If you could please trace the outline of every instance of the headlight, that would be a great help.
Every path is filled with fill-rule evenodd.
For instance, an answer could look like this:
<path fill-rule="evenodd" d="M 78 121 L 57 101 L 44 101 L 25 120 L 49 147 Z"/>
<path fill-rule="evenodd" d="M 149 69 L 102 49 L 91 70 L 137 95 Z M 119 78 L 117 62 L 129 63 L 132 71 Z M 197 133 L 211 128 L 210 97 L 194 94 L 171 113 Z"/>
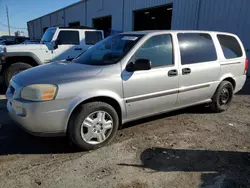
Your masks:
<path fill-rule="evenodd" d="M 0 47 L 0 53 L 5 53 L 6 51 L 6 47 L 1 47 L 1 44 Z"/>
<path fill-rule="evenodd" d="M 33 84 L 35 85 L 30 85 L 23 88 L 21 92 L 21 98 L 26 100 L 33 101 L 47 101 L 55 99 L 57 91 L 57 87 L 56 85 L 46 84 Z"/>

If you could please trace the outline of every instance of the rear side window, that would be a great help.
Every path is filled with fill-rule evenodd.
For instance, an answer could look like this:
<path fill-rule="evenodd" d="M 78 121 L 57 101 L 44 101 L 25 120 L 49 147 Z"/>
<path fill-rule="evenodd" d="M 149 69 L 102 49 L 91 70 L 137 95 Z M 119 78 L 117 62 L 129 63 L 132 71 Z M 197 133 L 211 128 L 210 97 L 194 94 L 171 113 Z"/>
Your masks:
<path fill-rule="evenodd" d="M 210 35 L 209 34 L 201 33 L 180 33 L 179 35 L 178 33 L 178 38 L 181 56 L 181 62 L 183 65 L 188 64 L 201 63 L 213 61 L 217 60 L 217 55 L 215 47 L 212 39 Z"/>
<path fill-rule="evenodd" d="M 59 44 L 69 44 L 78 45 L 80 44 L 79 37 L 79 32 L 77 31 L 60 31 L 59 35 L 58 36 Z"/>
<path fill-rule="evenodd" d="M 86 31 L 85 34 L 85 41 L 86 45 L 93 45 L 102 40 L 102 32 L 96 31 Z"/>
<path fill-rule="evenodd" d="M 227 59 L 231 59 L 239 57 L 242 57 L 243 53 L 242 54 L 242 50 L 239 43 L 236 38 L 232 37 L 233 36 L 223 35 L 217 35 L 225 57 Z"/>

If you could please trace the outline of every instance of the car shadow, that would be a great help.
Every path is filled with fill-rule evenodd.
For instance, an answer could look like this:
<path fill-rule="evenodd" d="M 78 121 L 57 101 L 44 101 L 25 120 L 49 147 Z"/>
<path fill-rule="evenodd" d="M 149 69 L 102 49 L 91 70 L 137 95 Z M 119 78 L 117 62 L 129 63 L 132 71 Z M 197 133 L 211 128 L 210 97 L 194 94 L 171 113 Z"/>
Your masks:
<path fill-rule="evenodd" d="M 135 126 L 139 124 L 147 123 L 153 121 L 160 120 L 158 119 L 163 119 L 169 117 L 171 117 L 183 114 L 208 114 L 213 113 L 209 107 L 203 104 L 204 105 L 200 105 L 189 107 L 182 109 L 169 112 L 158 115 L 152 116 L 145 118 L 144 118 L 127 123 L 126 123 L 120 128 L 124 129 L 129 128 Z"/>
<path fill-rule="evenodd" d="M 200 188 L 211 187 L 218 187 L 222 188 L 231 187 L 249 187 L 250 183 L 250 153 L 248 152 L 219 151 L 205 150 L 194 150 L 178 149 L 156 148 L 150 148 L 143 151 L 140 155 L 141 164 L 117 164 L 123 166 L 128 166 L 152 170 L 152 172 L 201 172 L 201 181 Z"/>

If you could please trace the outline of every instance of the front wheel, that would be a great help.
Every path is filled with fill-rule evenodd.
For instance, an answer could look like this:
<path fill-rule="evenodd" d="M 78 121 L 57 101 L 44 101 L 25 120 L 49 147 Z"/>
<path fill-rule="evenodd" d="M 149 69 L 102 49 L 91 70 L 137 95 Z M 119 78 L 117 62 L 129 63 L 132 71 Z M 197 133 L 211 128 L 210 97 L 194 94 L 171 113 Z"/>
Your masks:
<path fill-rule="evenodd" d="M 225 111 L 230 107 L 233 97 L 233 93 L 234 89 L 232 84 L 231 83 L 227 81 L 223 81 L 219 86 L 217 90 L 212 99 L 212 103 L 211 106 L 212 111 L 216 112 L 217 113 Z"/>
<path fill-rule="evenodd" d="M 12 77 L 21 72 L 30 68 L 32 68 L 32 66 L 26 63 L 24 63 L 18 62 L 20 63 L 15 63 L 10 66 L 6 71 L 5 69 L 4 76 L 4 80 L 6 87 L 8 87 L 11 79 Z"/>
<path fill-rule="evenodd" d="M 102 102 L 93 102 L 82 105 L 78 113 L 71 118 L 75 118 L 71 122 L 68 129 L 69 135 L 72 141 L 80 148 L 84 150 L 91 150 L 99 148 L 108 144 L 112 141 L 118 129 L 119 123 L 119 118 L 114 108 L 110 105 L 106 103 Z"/>

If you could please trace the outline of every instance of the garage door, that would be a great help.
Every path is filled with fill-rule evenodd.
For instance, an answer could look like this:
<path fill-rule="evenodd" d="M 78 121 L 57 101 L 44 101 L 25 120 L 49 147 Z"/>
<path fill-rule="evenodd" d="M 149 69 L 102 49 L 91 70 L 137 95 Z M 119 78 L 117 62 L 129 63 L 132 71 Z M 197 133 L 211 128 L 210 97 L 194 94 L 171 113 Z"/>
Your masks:
<path fill-rule="evenodd" d="M 146 30 L 169 30 L 171 29 L 172 15 L 172 11 L 173 7 L 172 4 L 167 4 L 167 5 L 150 8 L 141 10 L 138 10 L 134 11 L 134 29 L 135 31 Z"/>

